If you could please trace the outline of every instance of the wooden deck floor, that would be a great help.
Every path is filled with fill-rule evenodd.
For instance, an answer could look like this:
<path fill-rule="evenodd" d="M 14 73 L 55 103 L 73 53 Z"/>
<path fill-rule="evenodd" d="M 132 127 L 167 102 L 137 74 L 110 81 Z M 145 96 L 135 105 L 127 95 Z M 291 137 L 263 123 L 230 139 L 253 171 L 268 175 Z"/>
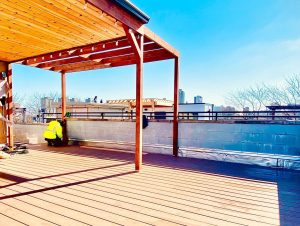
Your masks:
<path fill-rule="evenodd" d="M 268 169 L 250 166 L 192 159 L 175 158 L 171 156 L 145 154 L 143 170 L 139 173 L 134 172 L 133 157 L 132 153 L 84 147 L 55 148 L 50 149 L 44 146 L 31 147 L 30 153 L 25 155 L 19 155 L 7 160 L 0 160 L 0 225 L 107 225 L 300 225 L 300 174 L 295 172 Z"/>

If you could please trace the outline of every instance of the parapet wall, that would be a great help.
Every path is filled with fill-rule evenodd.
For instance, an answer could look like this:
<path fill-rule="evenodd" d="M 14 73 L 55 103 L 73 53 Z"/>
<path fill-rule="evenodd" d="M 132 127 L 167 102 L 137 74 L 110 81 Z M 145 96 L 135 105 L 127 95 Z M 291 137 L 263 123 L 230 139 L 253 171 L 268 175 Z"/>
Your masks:
<path fill-rule="evenodd" d="M 179 128 L 179 143 L 180 147 L 196 147 L 213 149 L 230 150 L 248 152 L 288 155 L 300 155 L 300 125 L 263 124 L 244 124 L 212 123 L 180 123 Z"/>
<path fill-rule="evenodd" d="M 188 147 L 226 150 L 231 151 L 236 151 L 287 155 L 300 155 L 300 125 L 261 124 L 236 124 L 214 123 L 207 123 L 183 122 L 179 124 L 179 147 L 187 148 Z M 69 138 L 81 140 L 100 141 L 134 142 L 135 134 L 135 122 L 105 121 L 92 121 L 70 120 L 68 123 L 68 134 Z M 150 122 L 148 127 L 143 130 L 143 143 L 155 145 L 172 145 L 172 122 Z"/>
<path fill-rule="evenodd" d="M 191 122 L 179 122 L 179 152 L 180 156 L 242 163 L 289 168 L 300 169 L 300 125 L 261 124 L 209 123 Z M 71 140 L 82 142 L 80 144 L 98 146 L 108 148 L 116 148 L 134 150 L 135 146 L 135 123 L 128 121 L 116 121 L 82 120 L 70 119 L 67 123 L 67 130 L 68 136 Z M 149 126 L 143 130 L 143 144 L 145 152 L 168 154 L 172 154 L 172 122 L 149 122 Z M 34 142 L 43 142 L 42 134 L 46 126 L 44 125 L 16 125 L 15 130 L 16 140 L 26 141 L 30 140 Z"/>
<path fill-rule="evenodd" d="M 14 127 L 14 140 L 18 142 L 21 142 L 35 144 L 44 143 L 45 141 L 43 137 L 43 133 L 47 127 L 47 125 L 45 124 L 15 124 Z"/>
<path fill-rule="evenodd" d="M 179 122 L 179 155 L 183 157 L 201 158 L 205 159 L 223 161 L 234 162 L 292 169 L 300 169 L 300 125 L 262 124 L 205 123 L 195 122 Z M 98 146 L 106 148 L 117 148 L 130 150 L 134 151 L 135 127 L 135 122 L 107 121 L 98 121 L 68 120 L 68 136 L 73 140 L 80 141 L 81 144 L 86 145 Z M 146 152 L 166 154 L 172 154 L 172 128 L 173 126 L 171 122 L 150 122 L 148 127 L 143 130 L 143 150 Z"/>

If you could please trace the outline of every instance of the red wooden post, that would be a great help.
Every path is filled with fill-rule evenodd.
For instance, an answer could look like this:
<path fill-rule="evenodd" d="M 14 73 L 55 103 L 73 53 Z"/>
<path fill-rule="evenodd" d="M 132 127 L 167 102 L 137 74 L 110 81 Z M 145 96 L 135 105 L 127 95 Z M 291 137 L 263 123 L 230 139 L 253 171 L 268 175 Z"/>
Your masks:
<path fill-rule="evenodd" d="M 139 42 L 140 54 L 138 55 L 136 69 L 136 142 L 135 163 L 135 170 L 139 170 L 141 169 L 142 161 L 142 128 L 143 108 L 143 54 L 144 36 L 140 36 Z"/>
<path fill-rule="evenodd" d="M 174 107 L 173 111 L 174 116 L 173 121 L 173 155 L 177 157 L 178 155 L 178 98 L 179 80 L 179 59 L 177 56 L 174 61 Z"/>
<path fill-rule="evenodd" d="M 61 74 L 61 101 L 62 113 L 61 118 L 62 116 L 62 121 L 66 120 L 65 119 L 66 111 L 66 75 L 64 71 L 62 71 Z"/>
<path fill-rule="evenodd" d="M 13 122 L 13 100 L 12 83 L 12 66 L 11 64 L 7 64 L 7 72 L 6 70 L 7 76 L 7 82 L 9 87 L 7 95 L 7 112 L 8 120 L 12 122 Z M 14 134 L 13 127 L 8 127 L 8 143 L 9 147 L 13 147 L 14 145 Z"/>

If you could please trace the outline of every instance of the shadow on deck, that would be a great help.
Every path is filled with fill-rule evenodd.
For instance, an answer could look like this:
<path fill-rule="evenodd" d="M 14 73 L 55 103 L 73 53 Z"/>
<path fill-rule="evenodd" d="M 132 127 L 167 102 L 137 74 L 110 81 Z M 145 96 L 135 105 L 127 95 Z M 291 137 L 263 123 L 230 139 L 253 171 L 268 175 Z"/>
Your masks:
<path fill-rule="evenodd" d="M 184 158 L 175 158 L 171 156 L 155 154 L 144 154 L 143 168 L 140 173 L 135 173 L 133 163 L 134 156 L 131 152 L 90 147 L 78 147 L 50 148 L 43 146 L 34 146 L 29 155 L 19 156 L 0 162 L 0 189 L 0 222 L 34 224 L 41 223 L 71 225 L 69 224 L 122 225 L 142 224 L 159 225 L 291 225 L 300 225 L 300 176 L 299 172 L 236 164 Z"/>

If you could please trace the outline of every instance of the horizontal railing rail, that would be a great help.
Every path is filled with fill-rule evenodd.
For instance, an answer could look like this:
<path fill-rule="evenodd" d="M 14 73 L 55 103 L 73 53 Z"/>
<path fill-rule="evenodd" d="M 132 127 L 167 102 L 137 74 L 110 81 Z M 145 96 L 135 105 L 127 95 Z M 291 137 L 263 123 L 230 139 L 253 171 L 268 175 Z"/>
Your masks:
<path fill-rule="evenodd" d="M 277 111 L 220 111 L 214 111 L 184 112 L 178 112 L 178 120 L 208 120 L 212 121 L 225 120 L 242 120 L 246 121 L 253 120 L 259 121 L 268 120 L 273 121 L 278 120 L 282 121 L 291 120 L 300 121 L 300 111 L 281 111 L 277 110 Z M 77 118 L 84 119 L 82 118 L 90 119 L 88 118 L 103 119 L 103 120 L 110 119 L 135 120 L 136 114 L 135 112 L 68 112 L 66 116 L 69 118 Z M 173 112 L 144 112 L 143 114 L 147 119 L 154 120 L 173 120 L 174 116 Z M 42 113 L 40 118 L 43 122 L 48 121 L 52 119 L 57 119 L 61 118 L 61 113 Z"/>

